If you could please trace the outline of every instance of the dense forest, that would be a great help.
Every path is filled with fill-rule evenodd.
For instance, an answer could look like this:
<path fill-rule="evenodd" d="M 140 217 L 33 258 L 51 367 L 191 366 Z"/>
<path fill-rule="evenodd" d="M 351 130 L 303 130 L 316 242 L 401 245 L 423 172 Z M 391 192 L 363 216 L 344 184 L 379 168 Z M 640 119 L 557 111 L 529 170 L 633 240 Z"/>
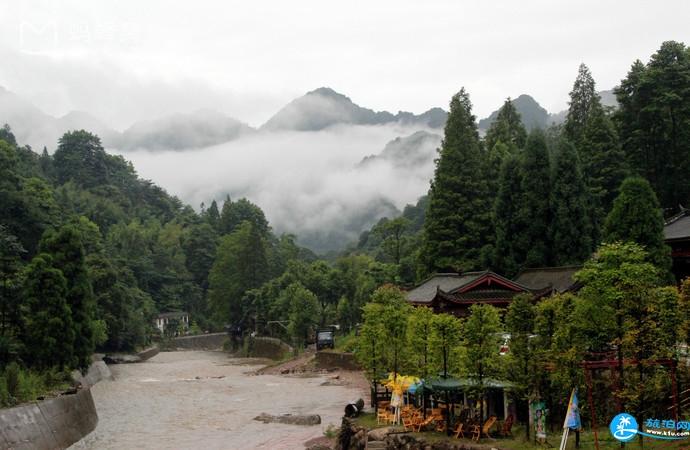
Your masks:
<path fill-rule="evenodd" d="M 247 199 L 212 200 L 197 211 L 138 175 L 130 162 L 105 152 L 98 136 L 80 129 L 62 135 L 52 156 L 45 148 L 39 153 L 17 141 L 7 125 L 0 132 L 0 359 L 0 403 L 9 404 L 31 396 L 31 388 L 19 395 L 17 378 L 27 385 L 49 385 L 70 369 L 87 367 L 94 351 L 130 351 L 149 344 L 157 334 L 152 322 L 159 312 L 188 311 L 193 332 L 230 329 L 276 335 L 302 346 L 316 326 L 338 324 L 345 333 L 362 321 L 363 309 L 377 288 L 385 284 L 410 285 L 437 271 L 460 271 L 490 268 L 510 277 L 522 268 L 585 263 L 602 242 L 632 241 L 642 246 L 643 261 L 657 267 L 660 279 L 669 280 L 670 256 L 662 241 L 663 216 L 674 213 L 690 197 L 690 182 L 685 175 L 690 165 L 690 49 L 677 42 L 665 42 L 647 64 L 636 61 L 616 92 L 619 108 L 603 107 L 588 67 L 581 65 L 571 92 L 566 123 L 528 133 L 509 98 L 484 136 L 480 137 L 470 98 L 464 89 L 453 96 L 430 190 L 416 205 L 408 205 L 400 217 L 384 218 L 341 255 L 324 260 L 296 244 L 294 235 L 275 235 L 262 210 Z"/>
<path fill-rule="evenodd" d="M 369 231 L 364 232 L 352 250 L 366 253 L 381 261 L 396 264 L 399 282 L 411 285 L 435 271 L 459 272 L 489 268 L 508 277 L 514 276 L 521 268 L 582 264 L 603 241 L 632 240 L 645 246 L 655 264 L 667 272 L 670 268 L 668 248 L 658 243 L 662 217 L 672 216 L 690 200 L 687 173 L 690 156 L 690 51 L 684 44 L 671 41 L 663 44 L 647 63 L 636 61 L 615 91 L 618 108 L 602 106 L 595 81 L 586 65 L 581 65 L 573 84 L 565 123 L 542 130 L 537 128 L 528 133 L 511 100 L 507 99 L 484 136 L 480 137 L 468 92 L 463 89 L 452 98 L 444 136 L 430 190 L 416 205 L 408 205 L 401 217 L 383 219 Z M 614 215 L 614 200 L 623 190 L 623 185 L 628 187 L 629 203 Z M 648 223 L 641 220 L 644 214 L 652 214 Z M 634 216 L 624 225 L 625 213 Z"/>

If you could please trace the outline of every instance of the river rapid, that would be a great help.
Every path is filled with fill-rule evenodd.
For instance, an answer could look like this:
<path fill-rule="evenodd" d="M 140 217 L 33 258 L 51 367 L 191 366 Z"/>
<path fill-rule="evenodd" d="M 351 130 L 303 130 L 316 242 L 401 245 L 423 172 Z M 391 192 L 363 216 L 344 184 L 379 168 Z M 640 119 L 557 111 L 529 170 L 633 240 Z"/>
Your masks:
<path fill-rule="evenodd" d="M 99 422 L 96 430 L 70 448 L 74 450 L 93 449 L 304 449 L 304 441 L 321 436 L 329 424 L 339 427 L 345 404 L 365 395 L 353 387 L 322 385 L 328 377 L 291 377 L 253 374 L 260 366 L 257 361 L 232 358 L 222 352 L 189 351 L 185 352 L 162 352 L 144 363 L 109 366 L 116 380 L 100 382 L 91 389 L 99 417 Z M 262 413 L 275 414 L 320 414 L 323 424 L 315 426 L 302 426 L 278 424 L 265 424 L 252 419 Z"/>

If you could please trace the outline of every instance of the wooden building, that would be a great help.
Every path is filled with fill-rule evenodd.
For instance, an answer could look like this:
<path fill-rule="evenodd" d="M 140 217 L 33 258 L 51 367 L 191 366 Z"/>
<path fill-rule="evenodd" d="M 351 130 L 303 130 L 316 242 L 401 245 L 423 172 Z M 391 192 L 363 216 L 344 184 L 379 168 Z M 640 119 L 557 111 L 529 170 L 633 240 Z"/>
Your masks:
<path fill-rule="evenodd" d="M 665 222 L 664 233 L 664 238 L 665 242 L 671 249 L 671 254 L 673 263 L 672 267 L 672 271 L 678 283 L 690 275 L 690 211 L 684 208 L 681 212 L 670 218 Z"/>
<path fill-rule="evenodd" d="M 440 273 L 434 275 L 406 293 L 407 300 L 414 306 L 423 306 L 432 308 L 435 313 L 450 313 L 463 318 L 469 314 L 469 307 L 474 304 L 488 304 L 500 308 L 507 308 L 514 297 L 520 294 L 527 294 L 536 299 L 551 295 L 556 292 L 564 292 L 578 288 L 572 276 L 581 267 L 577 266 L 525 269 L 513 281 L 489 270 L 463 273 Z"/>

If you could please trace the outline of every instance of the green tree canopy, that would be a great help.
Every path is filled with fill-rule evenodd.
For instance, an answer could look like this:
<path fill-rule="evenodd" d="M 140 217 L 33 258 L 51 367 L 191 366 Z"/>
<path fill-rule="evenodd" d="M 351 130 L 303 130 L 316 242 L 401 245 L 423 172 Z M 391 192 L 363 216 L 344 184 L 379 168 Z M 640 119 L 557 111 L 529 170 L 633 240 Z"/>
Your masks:
<path fill-rule="evenodd" d="M 615 116 L 623 149 L 634 172 L 646 178 L 651 184 L 663 208 L 676 209 L 679 204 L 687 204 L 690 194 L 690 179 L 686 175 L 690 169 L 690 127 L 686 126 L 690 118 L 690 50 L 682 42 L 666 41 L 646 65 L 636 60 L 626 77 L 615 91 L 620 106 Z"/>
<path fill-rule="evenodd" d="M 242 305 L 242 299 L 247 291 L 257 288 L 267 280 L 268 271 L 265 242 L 258 229 L 250 222 L 243 222 L 234 232 L 221 238 L 216 258 L 209 276 L 209 302 L 216 321 L 221 324 L 235 324 L 246 323 L 249 318 L 246 315 L 248 305 Z"/>
<path fill-rule="evenodd" d="M 108 182 L 107 156 L 98 137 L 84 130 L 67 132 L 59 140 L 58 147 L 53 156 L 55 170 L 58 184 L 63 184 L 69 181 L 73 181 L 80 187 L 91 188 Z"/>
<path fill-rule="evenodd" d="M 463 358 L 463 366 L 467 371 L 469 376 L 475 379 L 477 383 L 477 393 L 483 401 L 485 393 L 485 382 L 488 377 L 497 377 L 501 372 L 501 367 L 498 358 L 500 339 L 501 324 L 498 312 L 495 307 L 485 304 L 475 304 L 470 307 L 470 314 L 463 324 L 463 344 L 465 351 Z M 482 400 L 480 410 L 480 417 L 484 417 L 484 408 Z"/>
<path fill-rule="evenodd" d="M 620 193 L 614 202 L 613 207 L 605 221 L 603 237 L 604 241 L 611 243 L 619 241 L 626 242 L 635 242 L 644 247 L 648 254 L 651 262 L 663 272 L 669 273 L 671 267 L 670 248 L 665 244 L 663 235 L 664 221 L 658 200 L 649 182 L 640 177 L 630 177 L 623 182 L 620 188 Z"/>

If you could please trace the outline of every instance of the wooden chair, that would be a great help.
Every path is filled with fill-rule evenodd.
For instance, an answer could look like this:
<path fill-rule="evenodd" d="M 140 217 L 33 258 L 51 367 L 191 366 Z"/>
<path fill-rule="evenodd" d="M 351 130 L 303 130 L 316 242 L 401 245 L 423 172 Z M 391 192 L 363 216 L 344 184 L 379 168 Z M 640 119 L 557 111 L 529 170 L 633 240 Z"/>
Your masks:
<path fill-rule="evenodd" d="M 455 438 L 459 438 L 460 437 L 465 438 L 464 433 L 464 423 L 462 422 L 458 422 L 458 423 L 453 431 L 455 434 Z"/>
<path fill-rule="evenodd" d="M 422 418 L 419 419 L 417 424 L 416 425 L 417 427 L 416 432 L 419 432 L 424 428 L 435 421 L 435 419 L 433 415 L 429 415 L 426 419 Z"/>
<path fill-rule="evenodd" d="M 514 422 L 514 417 L 511 413 L 506 419 L 503 423 L 501 429 L 500 434 L 505 437 L 512 436 L 512 426 Z"/>
<path fill-rule="evenodd" d="M 472 431 L 473 435 L 472 439 L 477 441 L 483 436 L 489 437 L 489 430 L 497 420 L 496 416 L 490 416 L 485 423 L 481 429 L 479 425 L 475 425 Z"/>
<path fill-rule="evenodd" d="M 388 423 L 390 414 L 386 408 L 382 408 L 384 409 L 379 409 L 377 413 L 377 424 L 386 423 Z"/>
<path fill-rule="evenodd" d="M 406 432 L 411 430 L 414 431 L 416 417 L 415 416 L 410 414 L 411 415 L 408 415 L 402 419 L 404 429 Z"/>

